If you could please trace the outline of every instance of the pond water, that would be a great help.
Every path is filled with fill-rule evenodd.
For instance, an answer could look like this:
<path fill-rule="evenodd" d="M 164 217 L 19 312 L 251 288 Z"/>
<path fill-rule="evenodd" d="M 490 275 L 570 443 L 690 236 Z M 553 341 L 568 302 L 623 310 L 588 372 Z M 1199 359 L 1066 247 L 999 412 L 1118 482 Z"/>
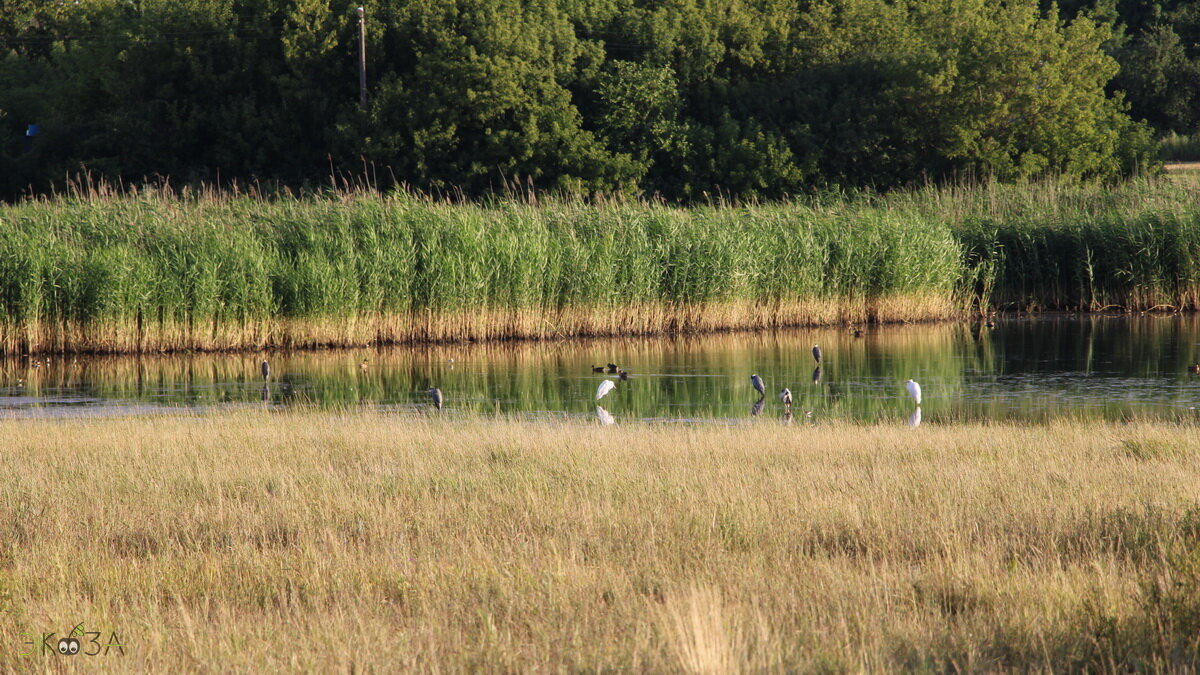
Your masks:
<path fill-rule="evenodd" d="M 728 422 L 775 421 L 815 424 L 834 419 L 915 421 L 915 407 L 903 384 L 911 377 L 924 389 L 919 419 L 925 424 L 980 420 L 1043 420 L 1055 417 L 1187 419 L 1200 415 L 1200 375 L 1189 374 L 1188 365 L 1200 362 L 1200 316 L 1044 316 L 1035 318 L 1000 318 L 993 329 L 974 323 L 868 327 L 861 338 L 842 328 L 664 338 L 581 340 L 385 348 L 317 352 L 171 355 L 131 357 L 18 357 L 0 361 L 0 416 L 91 416 L 233 406 L 369 408 L 412 410 L 433 414 L 495 413 L 542 419 L 574 417 L 610 422 L 719 420 Z M 613 362 L 629 373 L 628 381 L 592 372 L 592 366 Z M 438 386 L 446 398 L 443 410 L 434 411 L 426 389 Z M 767 395 L 760 405 L 749 378 L 755 372 L 764 379 Z M 790 418 L 776 395 L 786 385 L 794 395 Z M 605 377 L 617 384 L 596 406 L 595 392 Z M 272 365 L 271 379 L 265 386 L 258 367 L 264 356 Z M 821 344 L 824 363 L 816 373 L 812 345 Z"/>

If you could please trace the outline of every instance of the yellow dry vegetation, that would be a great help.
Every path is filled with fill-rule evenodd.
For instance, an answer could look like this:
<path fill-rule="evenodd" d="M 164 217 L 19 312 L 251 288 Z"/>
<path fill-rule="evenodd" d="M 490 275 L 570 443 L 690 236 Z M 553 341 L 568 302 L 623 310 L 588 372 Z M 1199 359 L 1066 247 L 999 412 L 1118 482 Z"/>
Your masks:
<path fill-rule="evenodd" d="M 1200 623 L 1200 434 L 1187 424 L 1078 422 L 906 427 L 887 425 L 616 426 L 376 413 L 234 411 L 209 414 L 76 421 L 10 420 L 0 423 L 0 636 L 0 671 L 55 670 L 66 663 L 111 672 L 358 672 L 406 670 L 735 672 L 748 671 L 1175 669 L 1196 666 Z M 79 624 L 123 642 L 125 655 L 23 656 L 25 635 L 68 631 Z"/>

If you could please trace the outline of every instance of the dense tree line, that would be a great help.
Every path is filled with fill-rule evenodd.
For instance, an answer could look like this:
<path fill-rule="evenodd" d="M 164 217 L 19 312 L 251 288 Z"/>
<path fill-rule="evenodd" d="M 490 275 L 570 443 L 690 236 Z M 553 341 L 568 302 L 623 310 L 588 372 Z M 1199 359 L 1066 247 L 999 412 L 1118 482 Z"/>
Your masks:
<path fill-rule="evenodd" d="M 1118 61 L 1120 70 L 1109 86 L 1110 91 L 1124 93 L 1131 105 L 1130 113 L 1134 119 L 1145 120 L 1160 132 L 1171 131 L 1181 134 L 1191 134 L 1200 131 L 1200 4 L 1192 0 L 1067 0 L 1060 5 L 1064 18 L 1087 15 L 1116 27 L 1104 49 Z"/>
<path fill-rule="evenodd" d="M 688 200 L 712 193 L 769 197 L 836 185 L 894 186 L 970 173 L 1009 179 L 1052 173 L 1104 177 L 1124 175 L 1151 162 L 1152 134 L 1142 118 L 1161 128 L 1191 128 L 1191 93 L 1117 65 L 1156 61 L 1159 42 L 1172 40 L 1158 22 L 1136 26 L 1113 8 L 1040 6 L 1038 0 L 463 0 L 404 0 L 367 4 L 369 102 L 359 106 L 357 2 L 336 0 L 0 0 L 0 194 L 42 189 L 78 171 L 127 180 L 169 175 L 174 181 L 266 180 L 311 185 L 337 171 L 371 173 L 377 181 L 478 193 L 517 180 L 540 188 L 647 193 Z M 42 133 L 25 138 L 30 123 Z"/>

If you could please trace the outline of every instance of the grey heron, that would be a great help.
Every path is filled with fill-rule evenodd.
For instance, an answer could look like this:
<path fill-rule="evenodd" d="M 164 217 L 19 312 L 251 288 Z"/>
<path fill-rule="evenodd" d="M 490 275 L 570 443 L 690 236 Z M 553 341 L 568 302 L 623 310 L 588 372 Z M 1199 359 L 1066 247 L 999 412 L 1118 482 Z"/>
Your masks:
<path fill-rule="evenodd" d="M 595 400 L 600 400 L 614 389 L 616 385 L 612 380 L 606 379 L 600 383 L 597 389 Z"/>
<path fill-rule="evenodd" d="M 260 368 L 261 373 L 264 381 L 268 380 L 270 375 L 270 366 L 267 360 L 263 359 L 261 363 Z"/>
<path fill-rule="evenodd" d="M 791 390 L 785 387 L 780 391 L 779 398 L 785 407 L 790 407 L 792 403 L 792 395 Z"/>
<path fill-rule="evenodd" d="M 756 374 L 752 374 L 750 377 L 751 382 L 753 387 L 760 395 L 765 396 L 765 386 L 763 380 L 760 376 Z"/>
<path fill-rule="evenodd" d="M 440 410 L 443 406 L 445 398 L 439 388 L 434 387 L 427 390 L 427 392 L 430 396 L 432 402 L 436 409 Z"/>
<path fill-rule="evenodd" d="M 922 399 L 922 394 L 920 384 L 911 379 L 906 381 L 905 385 L 908 392 L 915 402 L 917 406 L 920 406 Z"/>
<path fill-rule="evenodd" d="M 812 353 L 815 360 L 818 365 L 821 363 L 822 357 L 822 353 L 818 344 L 814 344 L 812 349 Z"/>

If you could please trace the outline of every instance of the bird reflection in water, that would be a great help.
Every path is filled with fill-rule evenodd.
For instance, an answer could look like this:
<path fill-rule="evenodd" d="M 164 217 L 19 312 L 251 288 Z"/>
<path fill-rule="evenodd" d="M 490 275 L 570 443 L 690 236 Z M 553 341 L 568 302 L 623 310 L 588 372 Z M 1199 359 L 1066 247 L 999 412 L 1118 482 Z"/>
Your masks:
<path fill-rule="evenodd" d="M 751 409 L 751 416 L 758 416 L 761 412 L 764 406 L 765 402 L 765 397 L 761 397 L 754 403 Z"/>
<path fill-rule="evenodd" d="M 915 429 L 922 423 L 922 412 L 920 407 L 918 406 L 908 418 L 908 426 Z"/>
<path fill-rule="evenodd" d="M 615 418 L 604 408 L 598 405 L 595 407 L 597 418 L 602 425 L 613 425 L 615 422 Z"/>

